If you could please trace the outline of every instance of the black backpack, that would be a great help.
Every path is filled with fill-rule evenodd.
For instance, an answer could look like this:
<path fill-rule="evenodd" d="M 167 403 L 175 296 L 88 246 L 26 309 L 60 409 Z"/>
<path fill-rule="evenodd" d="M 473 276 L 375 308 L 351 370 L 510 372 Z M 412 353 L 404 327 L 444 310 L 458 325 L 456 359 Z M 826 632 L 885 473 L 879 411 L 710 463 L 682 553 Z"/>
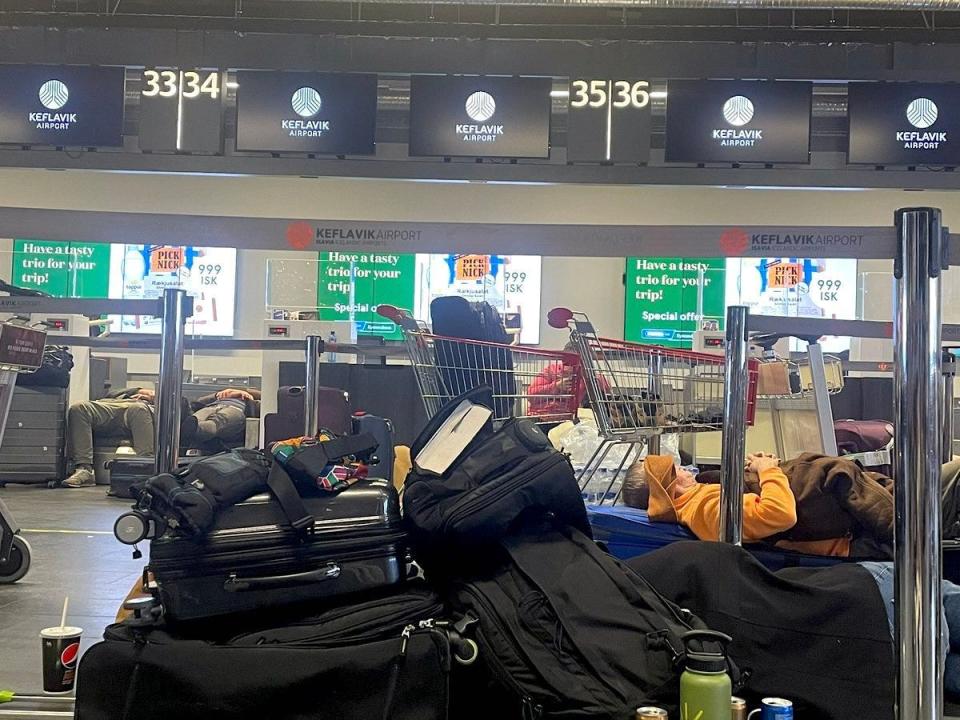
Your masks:
<path fill-rule="evenodd" d="M 590 538 L 582 498 L 567 457 L 553 449 L 538 428 L 529 420 L 512 420 L 496 431 L 486 427 L 441 477 L 412 470 L 405 483 L 404 511 L 418 541 L 417 559 L 459 614 L 455 629 L 481 646 L 480 658 L 500 687 L 506 688 L 523 707 L 523 719 L 631 718 L 636 708 L 648 703 L 668 707 L 675 703 L 684 651 L 680 638 L 687 631 L 706 628 L 701 621 L 665 600 L 643 579 L 603 551 Z M 462 398 L 458 398 L 433 419 L 411 450 L 414 457 Z M 492 698 L 486 688 L 471 704 L 480 708 Z M 466 399 L 483 404 L 483 390 L 467 394 Z M 501 712 L 489 712 L 486 717 L 502 716 Z"/>
<path fill-rule="evenodd" d="M 628 720 L 638 707 L 651 704 L 675 710 L 684 656 L 682 634 L 706 627 L 700 620 L 661 597 L 647 581 L 610 556 L 579 531 L 559 526 L 533 524 L 503 540 L 497 550 L 486 552 L 486 566 L 450 583 L 449 601 L 463 616 L 456 629 L 479 644 L 481 660 L 495 679 L 516 697 L 525 719 L 602 718 Z"/>
<path fill-rule="evenodd" d="M 435 359 L 440 372 L 440 377 L 448 396 L 452 397 L 484 385 L 491 387 L 496 397 L 494 411 L 498 419 L 513 416 L 513 400 L 517 392 L 512 353 L 506 348 L 455 342 L 439 339 L 434 342 Z M 432 329 L 436 335 L 465 340 L 506 345 L 511 342 L 497 308 L 486 302 L 471 302 L 460 296 L 434 298 L 431 304 Z"/>
<path fill-rule="evenodd" d="M 568 457 L 555 449 L 536 424 L 526 419 L 510 419 L 495 431 L 489 423 L 442 475 L 421 472 L 415 465 L 405 480 L 403 497 L 404 515 L 420 548 L 420 559 L 428 564 L 445 561 L 458 565 L 460 549 L 495 543 L 526 514 L 551 514 L 565 524 L 590 533 L 585 507 Z M 479 388 L 452 401 L 434 417 L 410 449 L 414 459 L 454 408 L 464 399 L 490 406 L 490 388 Z M 441 559 L 448 549 L 452 551 L 449 558 Z"/>

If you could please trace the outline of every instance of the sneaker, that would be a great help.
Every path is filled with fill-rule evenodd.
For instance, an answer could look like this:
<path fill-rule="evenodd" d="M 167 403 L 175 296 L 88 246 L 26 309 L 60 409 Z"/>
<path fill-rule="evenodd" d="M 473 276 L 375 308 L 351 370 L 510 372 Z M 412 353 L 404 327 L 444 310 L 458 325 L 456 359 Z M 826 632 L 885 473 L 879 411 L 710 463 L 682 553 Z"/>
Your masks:
<path fill-rule="evenodd" d="M 94 471 L 90 468 L 81 466 L 76 469 L 73 474 L 63 481 L 62 485 L 66 487 L 74 487 L 72 488 L 93 486 L 96 485 Z"/>

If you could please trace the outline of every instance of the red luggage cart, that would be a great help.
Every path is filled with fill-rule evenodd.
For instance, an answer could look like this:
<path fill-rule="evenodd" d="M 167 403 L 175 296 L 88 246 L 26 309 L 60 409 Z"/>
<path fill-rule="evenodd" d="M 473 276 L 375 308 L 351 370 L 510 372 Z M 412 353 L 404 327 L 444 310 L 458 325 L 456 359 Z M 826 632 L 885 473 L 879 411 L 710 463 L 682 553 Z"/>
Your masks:
<path fill-rule="evenodd" d="M 555 307 L 548 315 L 550 326 L 560 329 L 568 328 L 581 360 L 587 393 L 600 433 L 601 443 L 580 474 L 581 488 L 585 488 L 593 475 L 599 469 L 614 446 L 626 445 L 627 449 L 619 463 L 600 502 L 608 496 L 624 467 L 637 458 L 650 440 L 664 433 L 690 433 L 723 430 L 724 381 L 725 359 L 721 356 L 600 338 L 586 314 Z M 750 360 L 749 373 L 747 423 L 753 425 L 756 408 L 757 384 L 757 361 Z"/>
<path fill-rule="evenodd" d="M 511 418 L 529 418 L 539 423 L 557 423 L 575 418 L 586 389 L 583 379 L 581 358 L 577 353 L 534 349 L 519 346 L 460 339 L 434 335 L 408 312 L 391 306 L 379 306 L 378 313 L 398 324 L 402 329 L 410 361 L 428 417 L 434 416 L 446 402 L 475 387 L 486 385 L 493 389 L 494 421 L 501 421 Z"/>

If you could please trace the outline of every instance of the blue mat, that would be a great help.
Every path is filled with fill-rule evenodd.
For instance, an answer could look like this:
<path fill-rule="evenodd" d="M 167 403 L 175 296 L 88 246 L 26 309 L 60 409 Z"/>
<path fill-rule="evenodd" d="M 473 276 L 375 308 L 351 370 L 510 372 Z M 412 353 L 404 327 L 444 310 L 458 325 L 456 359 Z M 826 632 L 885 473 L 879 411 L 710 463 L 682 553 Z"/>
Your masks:
<path fill-rule="evenodd" d="M 692 533 L 679 524 L 650 521 L 646 511 L 621 505 L 587 505 L 587 514 L 596 540 L 605 544 L 612 556 L 623 560 L 642 555 L 681 540 L 697 540 Z M 764 545 L 744 546 L 766 567 L 774 571 L 787 567 L 824 567 L 844 562 L 844 558 L 826 557 L 773 549 Z"/>

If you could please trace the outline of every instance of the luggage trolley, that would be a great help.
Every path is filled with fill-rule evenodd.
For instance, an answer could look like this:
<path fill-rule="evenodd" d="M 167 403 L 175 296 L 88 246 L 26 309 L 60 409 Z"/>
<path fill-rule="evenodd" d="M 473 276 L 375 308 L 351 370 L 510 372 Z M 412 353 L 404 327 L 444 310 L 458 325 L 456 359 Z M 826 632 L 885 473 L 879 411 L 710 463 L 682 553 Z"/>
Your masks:
<path fill-rule="evenodd" d="M 46 331 L 7 321 L 0 323 L 0 446 L 8 418 L 18 373 L 36 371 L 42 364 L 46 335 Z M 22 579 L 29 570 L 31 559 L 31 547 L 19 533 L 19 528 L 5 503 L 0 497 L 0 584 L 10 584 Z"/>
<path fill-rule="evenodd" d="M 791 458 L 803 452 L 814 452 L 832 455 L 838 454 L 833 417 L 829 396 L 841 392 L 844 386 L 842 363 L 840 359 L 823 353 L 817 337 L 777 334 L 753 334 L 750 342 L 763 348 L 759 368 L 758 396 L 768 402 L 778 457 Z M 807 357 L 795 361 L 780 357 L 773 349 L 775 342 L 792 336 L 807 343 Z"/>
<path fill-rule="evenodd" d="M 578 353 L 541 350 L 519 346 L 452 338 L 434 335 L 407 311 L 391 306 L 381 305 L 376 312 L 401 326 L 410 361 L 428 417 L 436 415 L 444 404 L 468 390 L 484 385 L 493 389 L 494 421 L 502 421 L 512 418 L 528 418 L 542 424 L 553 424 L 575 419 L 585 391 L 581 359 Z"/>
<path fill-rule="evenodd" d="M 563 308 L 555 308 L 547 315 L 550 326 L 560 329 L 567 328 L 580 356 L 587 393 L 599 428 L 601 443 L 578 477 L 581 490 L 585 489 L 614 446 L 626 445 L 627 449 L 619 463 L 599 504 L 608 497 L 631 456 L 636 460 L 645 446 L 654 450 L 662 433 L 693 433 L 723 430 L 724 372 L 725 359 L 721 356 L 600 338 L 586 315 Z M 748 370 L 749 374 L 747 423 L 752 425 L 756 408 L 757 382 L 757 362 L 751 360 Z"/>

